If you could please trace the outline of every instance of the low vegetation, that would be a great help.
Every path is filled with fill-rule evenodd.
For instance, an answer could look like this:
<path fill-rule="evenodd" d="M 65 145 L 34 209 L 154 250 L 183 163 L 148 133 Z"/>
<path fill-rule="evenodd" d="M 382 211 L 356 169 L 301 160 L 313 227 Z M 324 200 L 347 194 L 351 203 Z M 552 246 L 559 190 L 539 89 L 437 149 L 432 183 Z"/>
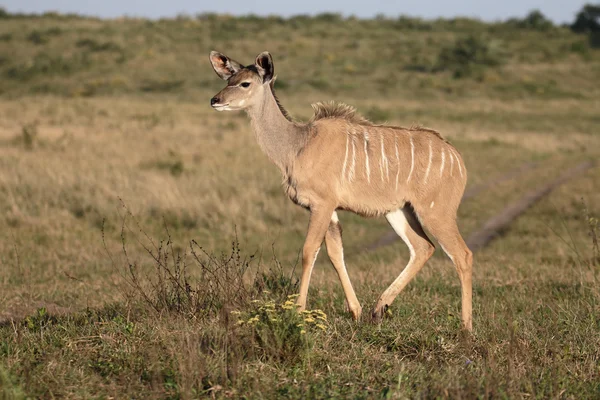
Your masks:
<path fill-rule="evenodd" d="M 308 215 L 284 197 L 276 168 L 261 154 L 244 114 L 213 112 L 208 101 L 223 85 L 208 65 L 208 51 L 217 49 L 247 64 L 263 49 L 273 53 L 279 98 L 296 119 L 310 118 L 310 103 L 332 99 L 352 104 L 373 121 L 402 125 L 420 124 L 440 130 L 462 153 L 469 171 L 469 185 L 483 184 L 525 163 L 536 163 L 515 179 L 503 180 L 463 202 L 459 212 L 460 229 L 466 237 L 506 205 L 584 159 L 599 160 L 598 111 L 600 54 L 592 42 L 595 6 L 586 6 L 570 26 L 557 26 L 537 12 L 503 22 L 488 23 L 464 18 L 429 20 L 408 17 L 363 19 L 330 14 L 286 18 L 205 14 L 158 20 L 127 18 L 108 20 L 61 14 L 23 15 L 0 11 L 0 389 L 1 398 L 225 398 L 334 398 L 476 398 L 595 398 L 600 392 L 600 332 L 599 167 L 565 184 L 530 209 L 474 257 L 474 335 L 460 330 L 460 285 L 449 261 L 439 251 L 393 304 L 381 325 L 372 325 L 366 317 L 383 289 L 399 274 L 410 254 L 401 242 L 367 253 L 361 249 L 389 231 L 385 221 L 340 213 L 349 273 L 365 312 L 365 319 L 355 324 L 347 313 L 338 279 L 322 251 L 314 272 L 307 313 L 298 314 L 294 307 L 300 253 Z"/>

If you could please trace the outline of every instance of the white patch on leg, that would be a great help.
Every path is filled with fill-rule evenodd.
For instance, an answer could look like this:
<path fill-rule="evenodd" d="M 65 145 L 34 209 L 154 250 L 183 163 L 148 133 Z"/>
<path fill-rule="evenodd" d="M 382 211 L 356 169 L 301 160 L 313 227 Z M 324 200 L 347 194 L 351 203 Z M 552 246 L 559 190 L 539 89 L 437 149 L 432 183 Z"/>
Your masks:
<path fill-rule="evenodd" d="M 454 263 L 454 259 L 453 257 L 441 243 L 440 242 L 440 247 L 441 245 L 442 249 L 446 255 L 450 258 L 454 265 L 456 265 L 455 261 Z"/>
<path fill-rule="evenodd" d="M 403 240 L 409 248 L 410 254 L 410 258 L 409 265 L 415 257 L 415 252 L 414 248 L 408 239 L 406 232 L 409 226 L 408 222 L 405 215 L 401 209 L 393 211 L 385 215 L 386 218 L 394 230 Z"/>
<path fill-rule="evenodd" d="M 315 253 L 315 255 L 312 263 L 312 267 L 314 268 L 314 264 L 316 263 L 317 258 L 321 248 L 320 246 Z"/>
<path fill-rule="evenodd" d="M 411 152 L 411 166 L 409 174 L 407 178 L 407 183 L 409 182 L 414 168 L 414 163 L 415 159 L 414 154 L 414 145 L 412 133 L 409 133 L 410 138 Z"/>
<path fill-rule="evenodd" d="M 338 223 L 339 221 L 338 217 L 337 212 L 334 211 L 332 215 L 331 220 L 334 223 Z"/>

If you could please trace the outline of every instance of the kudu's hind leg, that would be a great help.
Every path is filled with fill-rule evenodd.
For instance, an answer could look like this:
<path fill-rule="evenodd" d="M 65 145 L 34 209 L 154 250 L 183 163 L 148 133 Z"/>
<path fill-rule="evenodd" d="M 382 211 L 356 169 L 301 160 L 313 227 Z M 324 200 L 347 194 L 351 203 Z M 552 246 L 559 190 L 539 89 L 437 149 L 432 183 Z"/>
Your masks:
<path fill-rule="evenodd" d="M 347 305 L 354 319 L 355 320 L 359 320 L 361 315 L 362 309 L 353 288 L 345 266 L 342 239 L 342 229 L 335 211 L 332 215 L 330 223 L 325 237 L 325 241 L 328 255 L 337 273 L 343 288 L 345 294 Z"/>
<path fill-rule="evenodd" d="M 428 230 L 438 241 L 444 251 L 452 261 L 458 273 L 461 282 L 462 302 L 462 320 L 464 328 L 471 332 L 472 328 L 472 269 L 473 257 L 472 253 L 464 241 L 458 229 L 455 217 L 454 215 L 450 216 L 446 214 L 427 212 L 429 213 L 419 214 L 424 225 Z"/>
<path fill-rule="evenodd" d="M 410 252 L 410 260 L 402 272 L 388 288 L 383 293 L 380 297 L 372 313 L 373 320 L 377 321 L 381 319 L 386 309 L 393 301 L 396 297 L 420 270 L 428 259 L 432 256 L 435 248 L 425 233 L 412 208 L 408 205 L 401 209 L 388 213 L 386 218 L 394 230 L 403 240 L 409 248 Z"/>

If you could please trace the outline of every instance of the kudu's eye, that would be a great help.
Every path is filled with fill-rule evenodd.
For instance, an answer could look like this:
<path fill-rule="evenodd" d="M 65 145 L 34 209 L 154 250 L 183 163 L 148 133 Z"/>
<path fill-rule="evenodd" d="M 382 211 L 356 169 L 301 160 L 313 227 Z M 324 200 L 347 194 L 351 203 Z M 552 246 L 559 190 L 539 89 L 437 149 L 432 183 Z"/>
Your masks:
<path fill-rule="evenodd" d="M 250 82 L 244 82 L 239 85 L 244 88 L 248 88 L 250 86 Z"/>

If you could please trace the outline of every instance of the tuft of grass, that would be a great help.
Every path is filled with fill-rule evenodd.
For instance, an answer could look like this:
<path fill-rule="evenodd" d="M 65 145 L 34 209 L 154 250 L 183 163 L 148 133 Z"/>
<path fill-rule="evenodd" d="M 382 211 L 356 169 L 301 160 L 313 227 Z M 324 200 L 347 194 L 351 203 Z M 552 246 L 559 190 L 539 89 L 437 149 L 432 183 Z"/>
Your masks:
<path fill-rule="evenodd" d="M 29 151 L 33 150 L 36 144 L 38 136 L 38 131 L 36 123 L 30 123 L 22 126 L 21 131 L 21 135 L 15 140 L 22 145 L 24 149 Z"/>

